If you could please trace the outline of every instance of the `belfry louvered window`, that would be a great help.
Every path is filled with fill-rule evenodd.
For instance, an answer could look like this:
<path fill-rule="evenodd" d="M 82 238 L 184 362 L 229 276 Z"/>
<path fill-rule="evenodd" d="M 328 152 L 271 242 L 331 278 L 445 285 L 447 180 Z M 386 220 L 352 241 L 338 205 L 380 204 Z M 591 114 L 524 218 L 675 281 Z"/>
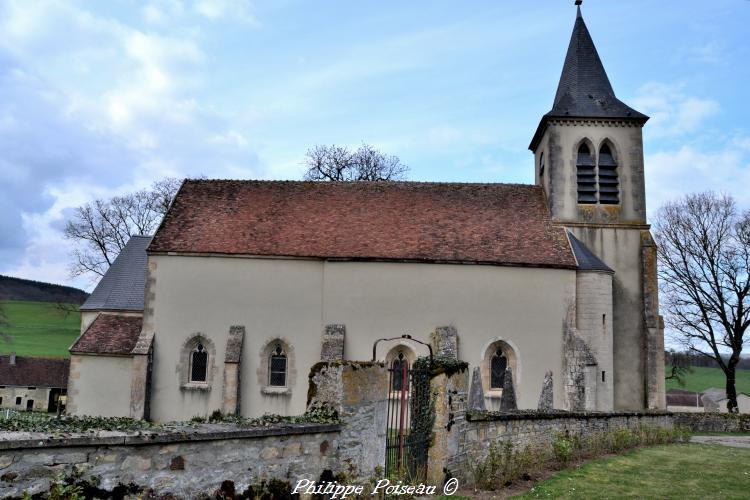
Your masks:
<path fill-rule="evenodd" d="M 615 204 L 619 203 L 619 185 L 617 169 L 617 165 L 609 145 L 605 143 L 601 148 L 599 154 L 598 170 L 599 184 L 599 202 L 602 204 Z"/>
<path fill-rule="evenodd" d="M 577 187 L 578 203 L 585 204 L 595 204 L 597 201 L 597 191 L 595 165 L 591 152 L 587 144 L 583 144 L 579 147 L 576 161 L 577 171 Z"/>

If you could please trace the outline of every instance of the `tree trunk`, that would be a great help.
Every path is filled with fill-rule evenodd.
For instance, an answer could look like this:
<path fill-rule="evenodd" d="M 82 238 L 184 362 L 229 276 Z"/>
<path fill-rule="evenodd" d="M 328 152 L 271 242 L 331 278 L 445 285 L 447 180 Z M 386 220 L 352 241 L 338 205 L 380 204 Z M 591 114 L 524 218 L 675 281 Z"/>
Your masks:
<path fill-rule="evenodd" d="M 739 412 L 736 393 L 735 380 L 736 366 L 739 361 L 739 353 L 733 352 L 728 361 L 726 372 L 726 384 L 727 408 L 729 413 L 737 413 Z"/>

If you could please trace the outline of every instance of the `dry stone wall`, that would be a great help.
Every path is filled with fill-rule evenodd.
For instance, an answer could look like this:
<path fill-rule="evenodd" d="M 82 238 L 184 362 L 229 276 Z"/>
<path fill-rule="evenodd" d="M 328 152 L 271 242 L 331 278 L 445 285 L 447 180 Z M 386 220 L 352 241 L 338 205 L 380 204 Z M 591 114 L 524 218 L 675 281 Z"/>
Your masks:
<path fill-rule="evenodd" d="M 0 498 L 19 497 L 25 492 L 32 494 L 49 491 L 50 481 L 60 474 L 80 474 L 81 479 L 97 484 L 102 490 L 111 491 L 121 485 L 135 484 L 144 491 L 152 490 L 155 495 L 171 495 L 178 498 L 191 498 L 201 494 L 211 495 L 226 480 L 233 481 L 237 492 L 265 480 L 276 479 L 293 483 L 302 478 L 317 480 L 325 470 L 337 472 L 339 431 L 339 424 L 286 424 L 253 429 L 207 424 L 202 426 L 176 431 L 145 432 L 138 434 L 115 432 L 101 432 L 96 436 L 77 435 L 65 437 L 26 433 L 4 433 L 0 442 Z"/>
<path fill-rule="evenodd" d="M 695 413 L 691 412 L 689 413 L 673 413 L 675 425 L 677 425 L 688 428 L 694 432 L 714 432 L 727 433 L 750 432 L 750 414 L 739 414 L 703 412 Z"/>
<path fill-rule="evenodd" d="M 339 450 L 340 469 L 353 479 L 365 479 L 371 476 L 377 467 L 383 467 L 385 459 L 386 423 L 388 387 L 388 371 L 382 363 L 340 361 L 338 362 L 320 362 L 313 367 L 310 376 L 310 385 L 308 393 L 308 406 L 320 405 L 324 404 L 336 410 L 342 423 L 338 440 Z"/>
<path fill-rule="evenodd" d="M 507 413 L 479 412 L 469 412 L 456 428 L 457 450 L 449 459 L 446 465 L 449 474 L 464 481 L 468 479 L 467 475 L 469 461 L 486 458 L 490 443 L 511 442 L 516 447 L 521 447 L 551 444 L 557 433 L 566 432 L 572 435 L 587 435 L 618 428 L 635 428 L 641 425 L 669 428 L 673 426 L 672 415 L 666 412 L 654 413 L 619 412 L 612 413 L 558 412 L 549 413 L 531 412 Z"/>

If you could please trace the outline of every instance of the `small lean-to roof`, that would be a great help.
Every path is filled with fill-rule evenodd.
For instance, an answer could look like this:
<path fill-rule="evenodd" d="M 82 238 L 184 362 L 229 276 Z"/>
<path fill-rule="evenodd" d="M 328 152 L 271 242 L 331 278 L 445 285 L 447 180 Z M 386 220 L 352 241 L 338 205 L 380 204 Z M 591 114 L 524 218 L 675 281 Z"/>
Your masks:
<path fill-rule="evenodd" d="M 579 240 L 570 232 L 567 233 L 575 256 L 578 263 L 578 270 L 584 270 L 603 271 L 613 273 L 615 272 L 608 266 Z"/>
<path fill-rule="evenodd" d="M 560 79 L 552 108 L 542 119 L 529 147 L 533 151 L 541 138 L 548 120 L 556 118 L 581 118 L 630 120 L 640 123 L 645 123 L 649 117 L 632 108 L 617 98 L 611 84 L 592 38 L 584 21 L 579 7 Z"/>
<path fill-rule="evenodd" d="M 151 236 L 132 236 L 105 274 L 101 279 L 92 293 L 79 309 L 83 311 L 95 311 L 99 310 L 118 311 L 143 311 L 144 305 L 144 296 L 147 265 L 147 257 L 146 250 L 151 240 Z"/>
<path fill-rule="evenodd" d="M 128 355 L 136 345 L 142 326 L 142 316 L 137 316 L 100 313 L 86 330 L 68 350 L 73 354 L 95 354 Z"/>
<path fill-rule="evenodd" d="M 394 182 L 313 182 L 277 181 L 188 180 L 183 184 L 148 249 L 149 253 L 221 254 L 315 258 L 338 260 L 370 260 L 485 264 L 575 268 L 576 264 L 563 230 L 551 223 L 543 189 L 533 185 Z"/>
<path fill-rule="evenodd" d="M 0 385 L 9 386 L 43 387 L 50 388 L 66 388 L 68 383 L 69 365 L 69 359 L 43 358 L 16 356 L 14 365 L 10 363 L 11 356 L 4 355 L 0 357 Z"/>

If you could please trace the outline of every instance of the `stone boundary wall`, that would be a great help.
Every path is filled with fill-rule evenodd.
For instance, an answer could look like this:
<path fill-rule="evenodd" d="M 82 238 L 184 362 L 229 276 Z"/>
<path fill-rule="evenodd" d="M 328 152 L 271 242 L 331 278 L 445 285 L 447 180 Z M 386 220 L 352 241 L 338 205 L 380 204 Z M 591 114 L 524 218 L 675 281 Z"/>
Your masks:
<path fill-rule="evenodd" d="M 469 479 L 469 459 L 486 458 L 491 441 L 497 443 L 508 441 L 521 448 L 531 445 L 553 444 L 556 433 L 565 432 L 572 434 L 585 435 L 622 427 L 633 428 L 642 425 L 670 428 L 674 427 L 671 414 L 664 412 L 645 413 L 635 412 L 618 412 L 606 413 L 584 412 L 560 412 L 546 413 L 530 412 L 508 413 L 480 412 L 467 412 L 464 419 L 451 430 L 456 433 L 456 451 L 449 458 L 446 464 L 447 472 L 463 482 Z"/>
<path fill-rule="evenodd" d="M 383 467 L 385 463 L 386 439 L 386 421 L 389 374 L 388 370 L 382 363 L 347 361 L 319 362 L 314 365 L 309 376 L 308 407 L 323 404 L 333 408 L 338 414 L 341 424 L 338 441 L 340 470 L 353 480 L 366 481 L 378 467 Z"/>
<path fill-rule="evenodd" d="M 340 424 L 279 424 L 266 427 L 244 428 L 227 424 L 204 424 L 199 426 L 133 433 L 100 431 L 90 435 L 53 436 L 48 434 L 4 432 L 0 434 L 0 498 L 19 497 L 26 491 L 32 494 L 48 491 L 50 480 L 60 474 L 80 473 L 83 480 L 98 481 L 99 488 L 110 491 L 120 485 L 135 484 L 158 495 L 172 495 L 179 498 L 190 498 L 202 494 L 210 495 L 219 488 L 224 480 L 232 480 L 238 493 L 263 480 L 276 479 L 292 482 L 302 478 L 317 480 L 323 471 L 337 472 L 339 461 L 338 453 Z"/>
<path fill-rule="evenodd" d="M 708 412 L 710 413 L 675 412 L 673 415 L 675 425 L 689 428 L 694 432 L 716 432 L 729 433 L 750 432 L 750 414 L 736 414 Z"/>

